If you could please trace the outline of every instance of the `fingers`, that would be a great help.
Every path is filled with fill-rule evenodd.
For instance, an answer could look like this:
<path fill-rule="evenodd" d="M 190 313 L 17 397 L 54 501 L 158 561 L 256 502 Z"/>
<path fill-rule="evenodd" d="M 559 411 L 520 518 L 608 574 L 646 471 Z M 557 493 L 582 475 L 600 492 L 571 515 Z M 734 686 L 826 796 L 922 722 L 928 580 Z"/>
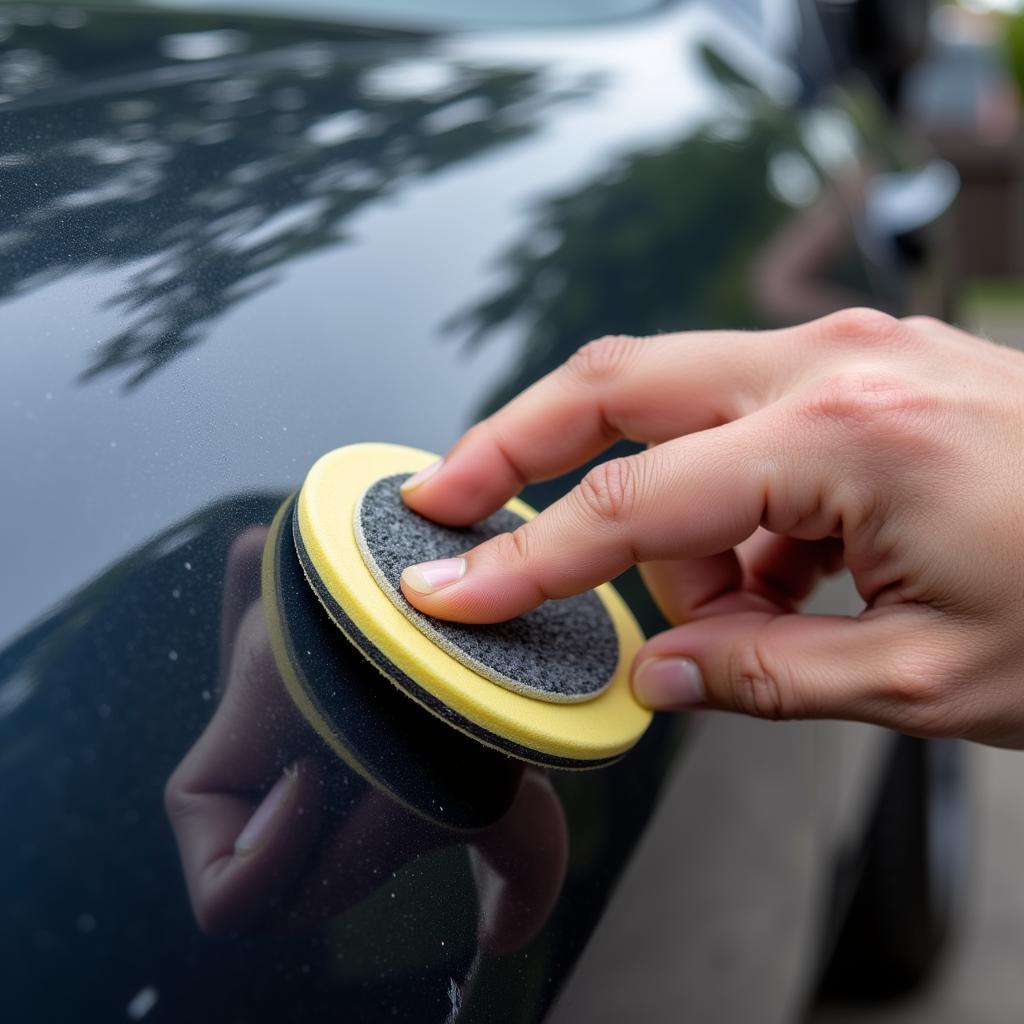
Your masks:
<path fill-rule="evenodd" d="M 609 337 L 585 346 L 574 357 L 472 429 L 456 444 L 445 460 L 408 481 L 403 495 L 409 505 L 424 515 L 450 526 L 471 523 L 493 512 L 529 482 L 554 477 L 586 462 L 623 437 L 646 442 L 659 442 L 728 422 L 767 403 L 797 364 L 802 335 L 796 330 L 758 333 L 726 332 L 679 334 L 647 338 Z"/>
<path fill-rule="evenodd" d="M 754 610 L 712 616 L 669 630 L 651 639 L 637 656 L 633 671 L 633 690 L 641 704 L 659 710 L 701 707 L 734 711 L 766 719 L 839 718 L 872 722 L 923 735 L 941 735 L 944 715 L 934 702 L 935 681 L 950 674 L 952 644 L 939 613 L 921 606 L 906 605 L 891 607 L 856 618 L 772 613 Z"/>
<path fill-rule="evenodd" d="M 185 778 L 193 789 L 258 792 L 269 789 L 288 761 L 307 751 L 309 731 L 305 721 L 289 697 L 276 667 L 260 603 L 256 601 L 243 614 L 237 630 L 224 695 L 213 716 L 175 773 Z"/>
<path fill-rule="evenodd" d="M 201 928 L 212 933 L 253 926 L 269 918 L 292 884 L 317 836 L 319 822 L 318 778 L 311 758 L 298 756 L 306 728 L 287 696 L 274 663 L 259 602 L 252 604 L 239 620 L 225 694 L 208 726 L 167 781 L 164 804 L 174 832 L 194 914 Z"/>
<path fill-rule="evenodd" d="M 374 892 L 405 865 L 428 851 L 451 842 L 451 836 L 440 826 L 432 826 L 369 785 L 354 806 L 343 811 L 328 806 L 319 808 L 321 823 L 320 840 L 305 863 L 300 877 L 289 893 L 287 902 L 271 923 L 277 930 L 291 932 L 310 928 L 354 906 Z M 318 799 L 324 804 L 324 793 L 322 788 Z"/>
<path fill-rule="evenodd" d="M 715 604 L 728 595 L 741 591 L 744 577 L 743 568 L 735 550 L 731 548 L 726 551 L 700 559 L 662 560 L 643 563 L 639 568 L 645 584 L 662 614 L 668 622 L 677 623 L 688 621 L 698 615 L 701 609 Z"/>
<path fill-rule="evenodd" d="M 584 346 L 569 360 L 469 431 L 442 461 L 408 480 L 404 493 L 407 503 L 425 516 L 450 525 L 465 525 L 492 513 L 529 482 L 553 477 L 585 463 L 621 438 L 657 443 L 729 422 L 763 408 L 803 380 L 826 372 L 832 358 L 878 343 L 904 344 L 914 330 L 882 312 L 852 309 L 784 330 L 757 332 L 688 332 L 645 338 L 607 337 Z"/>
<path fill-rule="evenodd" d="M 843 544 L 837 538 L 810 541 L 778 536 L 760 528 L 736 549 L 701 559 L 650 562 L 640 566 L 641 574 L 659 609 L 669 622 L 678 623 L 729 610 L 757 609 L 771 611 L 793 611 L 808 596 L 823 577 L 840 570 L 843 564 Z"/>
<path fill-rule="evenodd" d="M 237 633 L 245 612 L 260 595 L 260 567 L 268 530 L 266 526 L 250 526 L 237 535 L 230 547 L 225 567 L 220 632 L 220 686 L 224 686 L 230 667 Z"/>
<path fill-rule="evenodd" d="M 298 885 L 292 890 L 286 919 L 282 923 L 290 930 L 311 926 L 358 903 L 407 864 L 431 849 L 468 841 L 470 861 L 478 893 L 480 946 L 491 953 L 511 953 L 531 941 L 546 922 L 562 888 L 568 859 L 568 828 L 560 800 L 545 773 L 527 767 L 510 808 L 498 821 L 471 835 L 428 824 L 371 787 L 350 812 L 333 824 L 324 820 L 324 841 L 313 855 Z"/>
<path fill-rule="evenodd" d="M 840 538 L 832 537 L 816 540 L 804 540 L 792 537 L 778 536 L 760 529 L 739 548 L 739 557 L 744 569 L 743 588 L 767 599 L 783 610 L 793 610 L 810 595 L 821 580 L 840 571 L 843 567 L 844 546 Z"/>
<path fill-rule="evenodd" d="M 666 559 L 701 558 L 725 552 L 750 536 L 761 522 L 799 523 L 803 535 L 829 536 L 840 514 L 821 500 L 831 489 L 832 453 L 801 446 L 784 420 L 772 409 L 724 426 L 661 444 L 642 453 L 600 464 L 569 494 L 512 533 L 498 536 L 459 558 L 410 567 L 402 575 L 402 589 L 409 602 L 429 615 L 465 622 L 494 622 L 521 614 L 547 599 L 567 597 L 613 578 L 632 564 Z"/>
<path fill-rule="evenodd" d="M 316 839 L 319 825 L 319 783 L 312 760 L 308 757 L 287 768 L 261 800 L 232 792 L 196 791 L 175 782 L 166 790 L 166 805 L 178 848 L 193 911 L 200 928 L 212 934 L 251 927 L 273 915 L 293 884 Z"/>
<path fill-rule="evenodd" d="M 572 492 L 511 534 L 500 535 L 468 552 L 465 557 L 411 567 L 402 574 L 402 590 L 411 603 L 430 615 L 467 622 L 494 622 L 521 614 L 545 600 L 579 593 L 616 576 L 633 563 L 667 557 L 698 556 L 728 549 L 752 532 L 762 517 L 764 491 L 757 468 L 741 451 L 709 432 L 661 445 L 640 454 L 600 464 Z"/>

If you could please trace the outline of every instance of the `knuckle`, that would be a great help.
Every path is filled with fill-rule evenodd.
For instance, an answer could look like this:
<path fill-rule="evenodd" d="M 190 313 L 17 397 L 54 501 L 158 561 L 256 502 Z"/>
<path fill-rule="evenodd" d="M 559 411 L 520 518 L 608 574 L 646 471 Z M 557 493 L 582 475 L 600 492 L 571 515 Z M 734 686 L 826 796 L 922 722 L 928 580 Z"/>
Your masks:
<path fill-rule="evenodd" d="M 887 687 L 890 697 L 898 704 L 906 708 L 922 708 L 933 702 L 937 688 L 935 676 L 919 664 L 908 660 L 902 660 L 891 665 Z"/>
<path fill-rule="evenodd" d="M 639 473 L 635 460 L 627 457 L 613 459 L 598 465 L 588 472 L 577 488 L 577 494 L 589 519 L 611 524 L 620 524 L 631 518 L 637 509 L 640 488 Z"/>
<path fill-rule="evenodd" d="M 902 318 L 901 323 L 905 326 L 913 330 L 927 331 L 934 331 L 940 329 L 945 329 L 949 326 L 936 317 L 924 314 L 917 314 Z"/>
<path fill-rule="evenodd" d="M 855 307 L 837 311 L 824 318 L 820 325 L 826 337 L 832 341 L 864 347 L 887 346 L 896 346 L 908 339 L 912 330 L 899 319 L 879 310 L 868 307 Z"/>
<path fill-rule="evenodd" d="M 902 433 L 915 434 L 928 431 L 940 401 L 929 392 L 900 375 L 873 367 L 853 367 L 831 376 L 817 384 L 808 397 L 806 410 L 812 419 L 824 419 L 838 423 L 855 434 L 872 436 L 881 433 L 895 437 Z"/>
<path fill-rule="evenodd" d="M 176 819 L 178 813 L 180 798 L 180 785 L 177 770 L 166 781 L 163 790 L 163 806 L 168 819 L 172 821 Z"/>
<path fill-rule="evenodd" d="M 183 761 L 166 781 L 163 792 L 163 800 L 165 812 L 169 822 L 173 824 L 181 821 L 189 817 L 196 811 L 196 799 L 194 794 L 190 792 L 186 778 L 187 761 Z"/>
<path fill-rule="evenodd" d="M 572 355 L 566 364 L 566 368 L 571 376 L 585 385 L 590 386 L 618 378 L 633 359 L 642 342 L 638 338 L 622 335 L 609 335 L 585 344 Z"/>
<path fill-rule="evenodd" d="M 946 725 L 950 718 L 946 702 L 939 698 L 938 688 L 933 681 L 923 679 L 918 673 L 901 675 L 890 682 L 889 695 L 894 705 L 895 717 L 903 731 L 917 735 L 938 737 L 946 734 L 951 726 Z"/>
<path fill-rule="evenodd" d="M 512 531 L 495 536 L 489 543 L 493 557 L 503 565 L 523 566 L 530 562 L 533 547 L 532 536 L 532 531 L 527 523 Z"/>
<path fill-rule="evenodd" d="M 485 451 L 489 458 L 496 458 L 514 485 L 517 491 L 529 483 L 529 469 L 521 454 L 517 455 L 517 446 L 507 437 L 507 427 L 503 428 L 503 421 L 500 411 L 470 426 L 458 441 L 449 458 L 456 452 Z"/>
<path fill-rule="evenodd" d="M 458 443 L 457 448 L 472 450 L 480 446 L 489 446 L 492 441 L 494 430 L 494 417 L 490 416 L 471 425 L 462 436 Z"/>
<path fill-rule="evenodd" d="M 797 702 L 791 676 L 783 661 L 769 650 L 760 637 L 755 633 L 737 643 L 730 654 L 728 676 L 736 707 L 743 712 L 766 720 L 782 720 L 803 717 Z"/>
<path fill-rule="evenodd" d="M 957 729 L 959 699 L 957 681 L 970 676 L 959 666 L 959 660 L 941 656 L 938 652 L 930 653 L 919 648 L 915 653 L 894 658 L 889 665 L 885 684 L 886 696 L 893 706 L 896 717 L 904 731 L 919 735 L 939 737 L 953 734 Z"/>

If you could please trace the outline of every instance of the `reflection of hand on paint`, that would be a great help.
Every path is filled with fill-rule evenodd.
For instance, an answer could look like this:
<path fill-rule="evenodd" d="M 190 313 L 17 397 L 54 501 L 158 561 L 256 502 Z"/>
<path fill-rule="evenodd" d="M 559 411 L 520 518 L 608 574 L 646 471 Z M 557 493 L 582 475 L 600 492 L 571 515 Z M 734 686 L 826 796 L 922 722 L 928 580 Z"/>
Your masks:
<path fill-rule="evenodd" d="M 510 952 L 526 944 L 543 925 L 560 893 L 568 854 L 567 830 L 561 804 L 545 773 L 527 767 L 510 808 L 496 823 L 469 833 L 448 829 L 414 815 L 371 786 L 352 805 L 332 806 L 330 781 L 335 773 L 349 771 L 323 746 L 289 698 L 275 664 L 258 595 L 259 561 L 267 531 L 254 529 L 240 535 L 229 554 L 222 628 L 224 687 L 221 701 L 209 724 L 167 781 L 166 802 L 196 919 L 203 930 L 213 933 L 259 929 L 289 931 L 312 927 L 362 900 L 406 863 L 429 849 L 465 841 L 468 845 L 480 902 L 479 945 L 488 952 Z"/>

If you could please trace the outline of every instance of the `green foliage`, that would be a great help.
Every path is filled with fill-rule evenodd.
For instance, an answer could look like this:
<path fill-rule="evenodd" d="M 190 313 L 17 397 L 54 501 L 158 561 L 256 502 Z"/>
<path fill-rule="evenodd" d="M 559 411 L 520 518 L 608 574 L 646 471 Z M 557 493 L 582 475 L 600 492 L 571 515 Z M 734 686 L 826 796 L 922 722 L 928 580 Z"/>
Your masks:
<path fill-rule="evenodd" d="M 1006 17 L 1003 38 L 1003 46 L 1011 73 L 1019 91 L 1024 95 L 1024 13 Z"/>

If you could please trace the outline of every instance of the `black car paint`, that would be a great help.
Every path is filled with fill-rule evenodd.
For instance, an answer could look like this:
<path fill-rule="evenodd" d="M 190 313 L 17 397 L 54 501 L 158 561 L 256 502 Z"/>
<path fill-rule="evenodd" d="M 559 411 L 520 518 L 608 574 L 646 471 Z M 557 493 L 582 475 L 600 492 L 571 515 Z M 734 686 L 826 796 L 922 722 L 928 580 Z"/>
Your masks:
<path fill-rule="evenodd" d="M 661 718 L 623 763 L 593 773 L 552 776 L 568 823 L 569 861 L 563 890 L 544 928 L 524 948 L 498 956 L 480 952 L 476 890 L 465 838 L 412 819 L 399 853 L 347 848 L 335 871 L 362 877 L 358 903 L 325 906 L 323 922 L 294 934 L 244 929 L 207 937 L 193 919 L 160 796 L 168 778 L 211 719 L 231 657 L 238 609 L 259 597 L 253 566 L 229 580 L 224 569 L 240 536 L 265 524 L 319 453 L 355 439 L 393 440 L 441 450 L 470 422 L 601 333 L 777 324 L 757 283 L 766 254 L 799 221 L 827 205 L 848 229 L 820 269 L 826 307 L 836 295 L 905 309 L 908 283 L 893 269 L 882 279 L 853 244 L 845 188 L 877 156 L 884 133 L 868 92 L 835 94 L 811 23 L 776 52 L 739 10 L 692 2 L 620 25 L 514 34 L 424 34 L 186 13 L 10 7 L 0 62 L 0 334 L 9 349 L 0 383 L 0 476 L 6 483 L 6 584 L 0 597 L 0 808 L 7 838 L 0 884 L 4 905 L 5 1014 L 15 1021 L 128 1018 L 179 1020 L 400 1019 L 537 1020 L 581 951 L 652 809 L 664 771 L 685 743 L 686 721 Z M 823 166 L 807 148 L 807 118 L 826 110 L 846 124 L 854 144 L 843 165 Z M 336 822 L 373 787 L 335 762 L 324 808 Z M 661 623 L 633 577 L 622 584 L 650 630 Z M 545 505 L 572 482 L 564 478 L 527 495 Z M 789 161 L 790 191 L 771 186 L 780 157 Z"/>

